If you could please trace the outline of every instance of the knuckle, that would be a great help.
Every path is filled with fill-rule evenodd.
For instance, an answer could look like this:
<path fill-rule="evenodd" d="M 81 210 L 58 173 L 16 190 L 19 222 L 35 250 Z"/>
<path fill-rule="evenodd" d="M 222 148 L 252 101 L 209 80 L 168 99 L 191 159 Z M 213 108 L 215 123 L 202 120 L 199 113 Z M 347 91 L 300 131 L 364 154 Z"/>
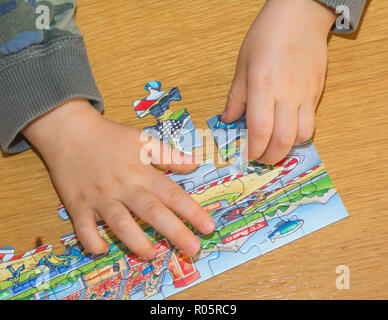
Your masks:
<path fill-rule="evenodd" d="M 171 202 L 172 203 L 178 203 L 182 201 L 184 196 L 185 195 L 183 190 L 177 186 L 173 186 L 169 191 L 169 199 Z"/>
<path fill-rule="evenodd" d="M 251 89 L 259 89 L 265 91 L 271 91 L 274 87 L 275 83 L 273 75 L 270 73 L 261 73 L 259 74 L 251 75 L 250 83 L 253 83 L 254 88 Z"/>
<path fill-rule="evenodd" d="M 148 205 L 145 205 L 145 213 L 153 219 L 154 219 L 159 216 L 162 208 L 161 207 L 159 203 L 155 201 L 151 201 L 146 204 Z"/>
<path fill-rule="evenodd" d="M 123 177 L 117 174 L 113 176 L 112 175 L 112 179 L 114 183 L 115 184 L 121 186 L 125 184 Z"/>
<path fill-rule="evenodd" d="M 272 129 L 269 123 L 268 122 L 264 122 L 259 125 L 254 126 L 254 127 L 249 129 L 248 134 L 249 135 L 253 137 L 255 139 L 264 139 L 268 138 L 271 134 L 271 131 Z"/>
<path fill-rule="evenodd" d="M 81 237 L 86 236 L 90 231 L 90 225 L 86 223 L 82 222 L 77 222 L 79 223 L 75 223 L 77 234 Z"/>
<path fill-rule="evenodd" d="M 87 207 L 88 199 L 86 192 L 81 190 L 80 192 L 71 196 L 69 200 L 68 198 L 65 204 L 67 209 L 67 210 L 71 212 L 76 211 L 80 211 L 78 210 L 81 207 Z"/>
<path fill-rule="evenodd" d="M 118 232 L 122 232 L 126 230 L 128 227 L 128 225 L 126 217 L 125 217 L 119 213 L 112 213 L 113 216 L 112 223 L 117 230 Z"/>
<path fill-rule="evenodd" d="M 294 142 L 294 137 L 290 136 L 292 135 L 282 134 L 277 137 L 275 141 L 277 147 L 282 150 L 289 149 L 291 148 Z"/>

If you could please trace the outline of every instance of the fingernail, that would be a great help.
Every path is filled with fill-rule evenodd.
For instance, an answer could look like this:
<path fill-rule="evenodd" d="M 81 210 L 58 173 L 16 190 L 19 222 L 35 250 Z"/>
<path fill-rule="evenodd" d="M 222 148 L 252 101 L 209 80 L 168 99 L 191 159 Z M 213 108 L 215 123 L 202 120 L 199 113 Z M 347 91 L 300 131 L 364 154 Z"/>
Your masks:
<path fill-rule="evenodd" d="M 185 251 L 187 255 L 191 256 L 195 255 L 198 251 L 199 249 L 198 242 L 196 240 L 192 240 L 186 247 L 186 249 Z"/>
<path fill-rule="evenodd" d="M 215 226 L 213 221 L 209 221 L 205 224 L 204 229 L 205 233 L 208 234 L 214 231 Z"/>

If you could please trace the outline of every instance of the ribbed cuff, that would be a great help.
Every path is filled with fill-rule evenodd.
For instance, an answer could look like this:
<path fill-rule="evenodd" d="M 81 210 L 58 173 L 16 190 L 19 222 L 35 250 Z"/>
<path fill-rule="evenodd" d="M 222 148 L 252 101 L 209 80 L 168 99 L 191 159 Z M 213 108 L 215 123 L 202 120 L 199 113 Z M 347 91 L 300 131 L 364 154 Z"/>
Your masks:
<path fill-rule="evenodd" d="M 33 46 L 24 50 L 19 54 L 1 57 L 0 62 L 0 144 L 4 152 L 15 153 L 28 149 L 30 145 L 20 132 L 28 123 L 68 100 L 72 98 L 87 98 L 97 110 L 101 112 L 103 108 L 103 101 L 93 76 L 82 37 L 75 37 L 58 38 L 46 44 Z"/>
<path fill-rule="evenodd" d="M 346 15 L 343 15 L 346 21 L 345 22 L 349 25 L 348 29 L 343 27 L 337 28 L 337 24 L 335 23 L 332 28 L 332 32 L 343 33 L 349 33 L 353 32 L 357 29 L 361 19 L 364 9 L 367 0 L 318 0 L 322 3 L 336 10 L 340 6 L 347 6 L 349 9 L 349 19 L 347 19 Z"/>

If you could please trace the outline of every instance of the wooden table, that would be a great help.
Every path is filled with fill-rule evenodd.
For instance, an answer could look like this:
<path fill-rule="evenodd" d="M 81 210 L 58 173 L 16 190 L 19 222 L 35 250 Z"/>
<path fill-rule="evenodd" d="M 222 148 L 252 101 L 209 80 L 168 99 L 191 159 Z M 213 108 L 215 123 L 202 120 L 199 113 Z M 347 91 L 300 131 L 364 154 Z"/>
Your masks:
<path fill-rule="evenodd" d="M 175 295 L 170 299 L 361 299 L 388 298 L 388 164 L 388 27 L 386 23 L 388 1 L 373 1 L 369 4 L 358 33 L 346 36 L 332 35 L 329 44 L 329 63 L 326 86 L 318 110 L 314 143 L 349 213 L 350 217 L 271 252 Z M 183 104 L 188 107 L 197 128 L 206 128 L 206 119 L 222 111 L 233 75 L 239 47 L 247 30 L 264 3 L 264 0 L 197 1 L 193 4 L 186 1 L 105 1 L 80 0 L 76 19 L 84 34 L 92 67 L 99 87 L 105 100 L 105 116 L 119 122 L 141 127 L 152 124 L 152 119 L 139 121 L 132 110 L 131 102 L 145 95 L 144 82 L 155 79 L 162 81 L 164 88 L 179 87 L 183 97 Z M 51 243 L 57 252 L 63 250 L 58 238 L 73 231 L 71 223 L 60 219 L 56 212 L 58 200 L 45 167 L 35 153 L 29 150 L 20 154 L 0 157 L 0 246 L 13 245 L 18 255 L 42 243 Z M 350 289 L 338 290 L 335 285 L 336 269 L 340 265 L 347 265 L 350 271 Z"/>

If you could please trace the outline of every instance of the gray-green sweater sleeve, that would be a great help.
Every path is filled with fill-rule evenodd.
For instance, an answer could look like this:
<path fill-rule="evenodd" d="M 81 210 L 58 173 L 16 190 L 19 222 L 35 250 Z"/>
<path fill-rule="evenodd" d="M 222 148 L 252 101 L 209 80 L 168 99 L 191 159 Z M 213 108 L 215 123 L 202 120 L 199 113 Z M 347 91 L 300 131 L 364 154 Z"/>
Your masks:
<path fill-rule="evenodd" d="M 350 33 L 357 30 L 359 24 L 366 4 L 367 0 L 318 0 L 322 3 L 336 10 L 339 15 L 339 21 L 334 24 L 332 28 L 332 31 L 340 33 Z"/>
<path fill-rule="evenodd" d="M 69 99 L 75 97 L 88 99 L 97 110 L 102 111 L 103 107 L 103 101 L 96 84 L 91 70 L 82 35 L 74 20 L 74 15 L 76 0 L 52 0 L 48 1 L 30 0 L 16 0 L 6 1 L 0 0 L 0 145 L 4 152 L 11 153 L 19 152 L 29 148 L 29 143 L 21 133 L 22 129 L 30 122 Z"/>

